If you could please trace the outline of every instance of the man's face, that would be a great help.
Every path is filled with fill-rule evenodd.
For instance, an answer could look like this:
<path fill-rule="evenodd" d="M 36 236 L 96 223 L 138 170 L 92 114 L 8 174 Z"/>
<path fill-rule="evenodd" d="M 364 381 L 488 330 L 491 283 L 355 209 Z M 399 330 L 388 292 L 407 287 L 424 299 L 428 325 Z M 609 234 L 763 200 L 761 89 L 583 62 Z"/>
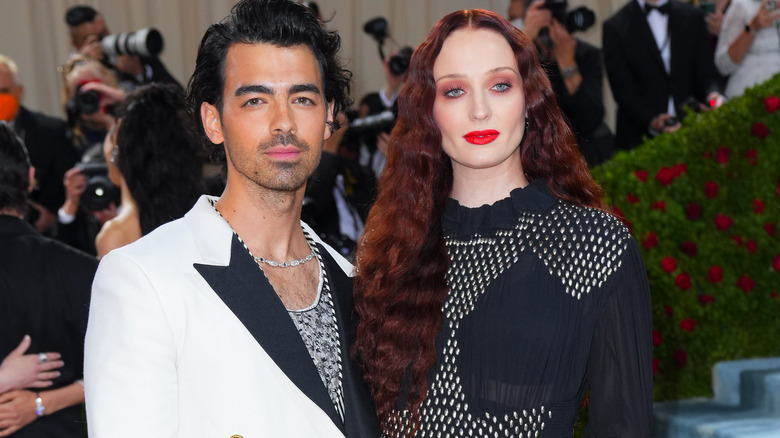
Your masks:
<path fill-rule="evenodd" d="M 332 121 L 332 108 L 325 100 L 322 78 L 317 60 L 309 48 L 303 45 L 284 48 L 268 44 L 246 44 L 238 43 L 229 48 L 226 58 L 224 74 L 223 107 L 220 115 L 215 107 L 207 103 L 202 103 L 201 114 L 205 130 L 211 141 L 216 144 L 224 142 L 228 161 L 228 184 L 232 179 L 239 184 L 254 185 L 272 191 L 296 191 L 304 187 L 306 181 L 319 163 L 323 142 L 332 134 L 326 122 Z"/>
<path fill-rule="evenodd" d="M 81 50 L 83 46 L 98 41 L 110 33 L 101 15 L 97 15 L 93 21 L 83 23 L 78 26 L 70 29 L 71 35 L 71 43 L 77 50 Z"/>
<path fill-rule="evenodd" d="M 16 84 L 14 80 L 13 74 L 9 68 L 5 65 L 0 65 L 0 93 L 5 94 L 9 94 L 15 96 L 17 100 L 21 101 L 22 95 L 22 87 Z"/>

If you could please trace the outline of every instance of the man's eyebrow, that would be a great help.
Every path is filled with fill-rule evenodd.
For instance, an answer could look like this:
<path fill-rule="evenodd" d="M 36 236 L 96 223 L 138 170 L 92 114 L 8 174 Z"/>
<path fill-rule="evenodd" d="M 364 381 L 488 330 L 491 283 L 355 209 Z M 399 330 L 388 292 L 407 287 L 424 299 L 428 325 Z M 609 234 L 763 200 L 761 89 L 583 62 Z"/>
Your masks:
<path fill-rule="evenodd" d="M 317 85 L 309 83 L 310 84 L 297 84 L 290 87 L 289 92 L 290 94 L 294 94 L 304 92 L 308 92 L 316 94 L 321 94 L 320 88 Z"/>
<path fill-rule="evenodd" d="M 235 96 L 240 96 L 253 93 L 266 94 L 272 95 L 274 94 L 273 90 L 269 87 L 264 85 L 245 85 L 247 86 L 242 86 L 235 90 Z"/>

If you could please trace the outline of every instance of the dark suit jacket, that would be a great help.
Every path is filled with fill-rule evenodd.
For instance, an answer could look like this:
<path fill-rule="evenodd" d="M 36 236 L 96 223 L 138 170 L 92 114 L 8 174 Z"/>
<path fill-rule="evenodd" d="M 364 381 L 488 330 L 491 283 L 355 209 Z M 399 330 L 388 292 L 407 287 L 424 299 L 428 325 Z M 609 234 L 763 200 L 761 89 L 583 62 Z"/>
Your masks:
<path fill-rule="evenodd" d="M 678 116 L 685 115 L 680 106 L 692 97 L 703 103 L 710 92 L 720 90 L 703 14 L 698 8 L 676 0 L 670 0 L 669 24 L 671 57 L 670 62 L 670 75 L 666 73 L 660 53 L 644 13 L 636 1 L 631 1 L 603 24 L 603 50 L 608 77 L 613 94 L 618 105 L 616 129 L 617 144 L 619 148 L 632 148 L 642 142 L 643 135 L 648 135 L 649 124 L 654 117 L 667 111 L 669 95 L 673 97 Z"/>
<path fill-rule="evenodd" d="M 25 334 L 30 334 L 33 343 L 27 353 L 54 351 L 61 353 L 66 366 L 59 370 L 61 375 L 48 390 L 66 386 L 82 377 L 84 338 L 86 330 L 91 283 L 97 267 L 96 259 L 61 243 L 42 236 L 27 223 L 15 217 L 2 215 L 0 219 L 0 313 L 0 358 L 4 358 L 22 339 Z M 84 429 L 81 405 L 77 405 L 37 419 L 16 433 L 12 437 L 59 438 L 82 437 Z M 44 402 L 46 397 L 42 390 Z"/>
<path fill-rule="evenodd" d="M 14 122 L 14 128 L 23 140 L 28 150 L 31 162 L 36 171 L 37 186 L 31 197 L 32 200 L 39 203 L 55 214 L 65 199 L 63 181 L 64 173 L 78 161 L 78 153 L 69 140 L 67 124 L 64 120 L 31 111 L 22 106 Z"/>

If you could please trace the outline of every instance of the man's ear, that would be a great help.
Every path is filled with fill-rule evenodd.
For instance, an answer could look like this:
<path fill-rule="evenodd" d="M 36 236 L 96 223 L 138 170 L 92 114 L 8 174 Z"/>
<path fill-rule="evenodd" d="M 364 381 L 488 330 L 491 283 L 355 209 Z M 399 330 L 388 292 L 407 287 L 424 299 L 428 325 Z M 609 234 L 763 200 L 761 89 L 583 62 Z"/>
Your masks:
<path fill-rule="evenodd" d="M 334 109 L 335 103 L 332 101 L 328 103 L 326 111 L 326 128 L 323 139 L 326 140 L 330 138 L 334 132 L 334 128 L 333 124 L 334 120 Z"/>
<path fill-rule="evenodd" d="M 215 144 L 222 144 L 224 141 L 224 136 L 222 130 L 221 118 L 219 112 L 215 106 L 204 101 L 201 105 L 201 119 L 205 133 L 211 142 Z"/>

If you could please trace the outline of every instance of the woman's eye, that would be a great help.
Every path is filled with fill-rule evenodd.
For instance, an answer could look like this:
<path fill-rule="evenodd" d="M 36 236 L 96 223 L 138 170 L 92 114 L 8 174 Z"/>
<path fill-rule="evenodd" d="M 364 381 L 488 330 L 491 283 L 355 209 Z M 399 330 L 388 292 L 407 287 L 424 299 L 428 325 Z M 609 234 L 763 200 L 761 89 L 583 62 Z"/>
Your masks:
<path fill-rule="evenodd" d="M 497 91 L 502 92 L 506 91 L 511 88 L 511 85 L 507 83 L 500 83 L 493 86 L 493 88 Z"/>
<path fill-rule="evenodd" d="M 448 89 L 444 92 L 444 96 L 449 97 L 457 97 L 463 94 L 464 92 L 465 91 L 459 88 L 450 88 L 452 89 Z"/>

